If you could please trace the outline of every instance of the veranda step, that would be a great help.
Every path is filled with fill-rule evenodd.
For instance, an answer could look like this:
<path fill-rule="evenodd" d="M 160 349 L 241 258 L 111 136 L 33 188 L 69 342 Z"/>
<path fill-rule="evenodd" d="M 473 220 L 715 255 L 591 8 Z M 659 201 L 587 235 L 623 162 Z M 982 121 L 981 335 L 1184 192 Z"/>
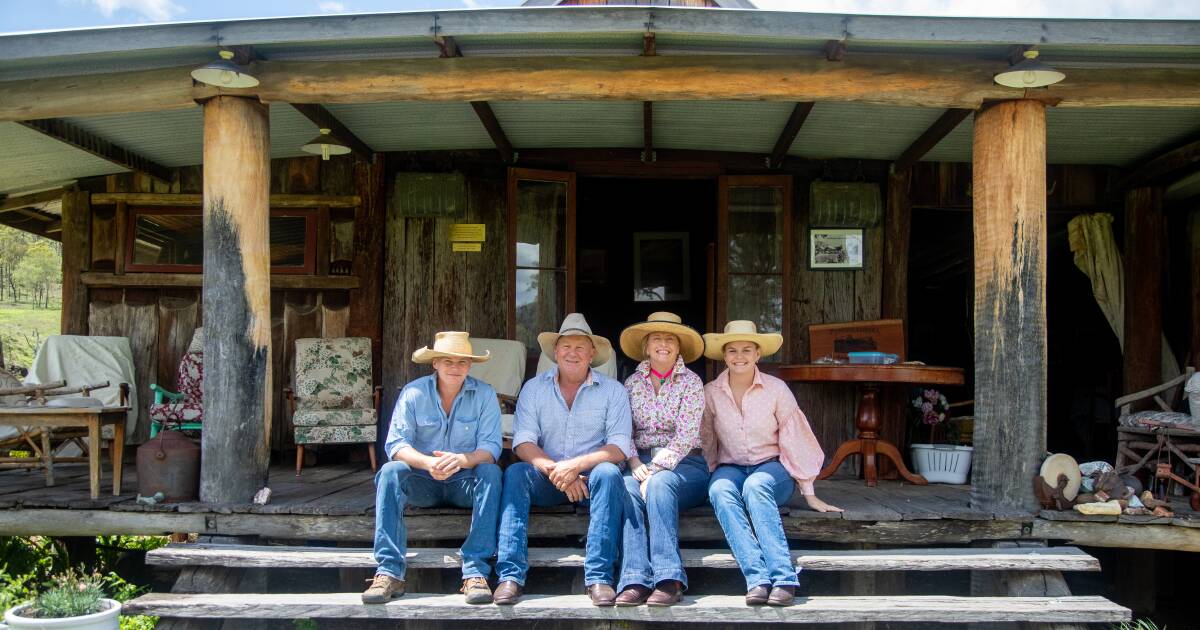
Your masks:
<path fill-rule="evenodd" d="M 792 552 L 794 561 L 805 570 L 834 571 L 938 571 L 945 570 L 1100 571 L 1099 561 L 1075 547 L 1047 548 L 962 548 L 867 550 L 809 550 Z M 147 552 L 146 563 L 163 566 L 212 566 L 278 568 L 322 567 L 331 568 L 373 568 L 377 566 L 371 549 L 359 548 L 237 545 L 201 543 L 197 544 L 172 544 Z M 537 567 L 581 567 L 584 561 L 583 549 L 535 547 L 529 549 L 529 565 Z M 409 548 L 407 555 L 408 567 L 457 569 L 460 565 L 457 549 L 441 548 Z M 731 553 L 726 550 L 708 549 L 682 549 L 681 553 L 685 567 L 736 569 L 737 565 Z"/>
<path fill-rule="evenodd" d="M 503 620 L 522 619 L 655 621 L 664 622 L 751 623 L 827 623 L 880 621 L 929 623 L 1011 622 L 1110 623 L 1130 620 L 1130 611 L 1099 596 L 1036 597 L 873 596 L 823 596 L 798 599 L 795 606 L 784 608 L 746 606 L 742 596 L 712 595 L 685 598 L 680 604 L 668 608 L 640 607 L 621 608 L 592 606 L 585 595 L 527 595 L 517 606 L 466 605 L 462 595 L 410 594 L 384 605 L 362 605 L 359 593 L 312 593 L 304 594 L 147 594 L 125 604 L 126 613 L 180 618 L 341 619 Z"/>

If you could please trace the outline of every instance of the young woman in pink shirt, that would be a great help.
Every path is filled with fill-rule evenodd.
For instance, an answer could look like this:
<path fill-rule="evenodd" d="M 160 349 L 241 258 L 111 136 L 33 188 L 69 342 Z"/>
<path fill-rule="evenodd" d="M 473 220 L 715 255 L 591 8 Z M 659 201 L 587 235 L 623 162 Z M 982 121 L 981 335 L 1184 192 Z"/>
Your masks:
<path fill-rule="evenodd" d="M 754 322 L 740 320 L 728 322 L 723 333 L 705 333 L 705 357 L 726 363 L 727 369 L 705 387 L 705 408 L 701 429 L 702 450 L 712 473 L 708 489 L 709 499 L 747 583 L 746 604 L 785 606 L 793 604 L 797 582 L 797 570 L 792 563 L 778 508 L 790 499 L 797 484 L 809 507 L 819 512 L 842 511 L 816 497 L 813 482 L 823 464 L 823 452 L 788 386 L 779 379 L 763 373 L 755 366 L 760 358 L 776 353 L 784 340 L 777 333 L 758 333 Z"/>

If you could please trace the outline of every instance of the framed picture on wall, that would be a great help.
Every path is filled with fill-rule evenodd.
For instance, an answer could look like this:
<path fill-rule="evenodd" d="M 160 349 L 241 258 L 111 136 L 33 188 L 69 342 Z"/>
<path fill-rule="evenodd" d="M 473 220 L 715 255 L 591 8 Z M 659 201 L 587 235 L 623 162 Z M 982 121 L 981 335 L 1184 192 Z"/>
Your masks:
<path fill-rule="evenodd" d="M 809 270 L 861 270 L 864 265 L 864 228 L 810 227 L 809 231 L 808 248 L 809 253 L 808 260 Z"/>

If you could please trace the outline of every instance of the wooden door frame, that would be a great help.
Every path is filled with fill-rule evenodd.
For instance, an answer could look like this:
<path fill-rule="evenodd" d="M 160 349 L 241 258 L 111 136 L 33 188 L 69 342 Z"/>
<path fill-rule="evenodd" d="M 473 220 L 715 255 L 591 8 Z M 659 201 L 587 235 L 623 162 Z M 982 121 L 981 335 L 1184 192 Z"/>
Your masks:
<path fill-rule="evenodd" d="M 576 303 L 576 173 L 572 171 L 563 171 L 509 167 L 507 175 L 507 232 L 508 262 L 507 329 L 509 339 L 515 339 L 516 335 L 515 297 L 516 292 L 517 182 L 523 180 L 561 182 L 567 184 L 567 200 L 565 228 L 565 262 L 564 315 L 575 311 Z"/>
<path fill-rule="evenodd" d="M 779 332 L 785 336 L 791 334 L 791 302 L 793 275 L 793 228 L 794 218 L 793 195 L 793 175 L 721 175 L 718 179 L 718 209 L 716 277 L 716 326 L 722 328 L 728 322 L 728 303 L 729 281 L 728 263 L 729 249 L 729 187 L 777 187 L 782 189 L 783 241 L 781 266 L 782 286 L 782 328 Z M 785 363 L 789 357 L 788 346 L 786 342 L 782 348 L 782 359 Z"/>

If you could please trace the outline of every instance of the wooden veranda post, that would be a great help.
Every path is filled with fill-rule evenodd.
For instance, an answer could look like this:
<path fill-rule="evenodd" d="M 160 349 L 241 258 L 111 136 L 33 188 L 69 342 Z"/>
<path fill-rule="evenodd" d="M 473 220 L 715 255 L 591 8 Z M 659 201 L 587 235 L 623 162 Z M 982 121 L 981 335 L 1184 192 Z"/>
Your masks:
<path fill-rule="evenodd" d="M 61 235 L 62 249 L 62 288 L 61 333 L 69 335 L 88 335 L 88 292 L 81 275 L 89 269 L 91 257 L 91 223 L 90 196 L 87 191 L 67 190 L 62 197 L 62 231 Z"/>
<path fill-rule="evenodd" d="M 205 376 L 204 389 L 205 426 L 202 435 L 201 501 L 213 503 L 249 502 L 256 491 L 266 485 L 269 461 L 268 440 L 271 411 L 271 350 L 269 248 L 269 128 L 267 107 L 256 100 L 232 96 L 218 96 L 204 103 L 203 194 L 204 249 L 203 280 Z"/>
<path fill-rule="evenodd" d="M 1155 187 L 1144 187 L 1127 191 L 1125 199 L 1125 232 L 1124 236 L 1125 304 L 1123 355 L 1123 391 L 1130 394 L 1162 383 L 1162 346 L 1163 324 L 1162 318 L 1164 257 L 1166 234 L 1162 205 L 1163 189 Z"/>
<path fill-rule="evenodd" d="M 973 142 L 975 394 L 974 460 L 972 478 L 972 506 L 999 512 L 1031 512 L 1037 509 L 1031 482 L 1045 449 L 1047 411 L 1046 268 L 1046 132 L 1044 103 L 1028 99 L 993 103 L 976 113 Z"/>

